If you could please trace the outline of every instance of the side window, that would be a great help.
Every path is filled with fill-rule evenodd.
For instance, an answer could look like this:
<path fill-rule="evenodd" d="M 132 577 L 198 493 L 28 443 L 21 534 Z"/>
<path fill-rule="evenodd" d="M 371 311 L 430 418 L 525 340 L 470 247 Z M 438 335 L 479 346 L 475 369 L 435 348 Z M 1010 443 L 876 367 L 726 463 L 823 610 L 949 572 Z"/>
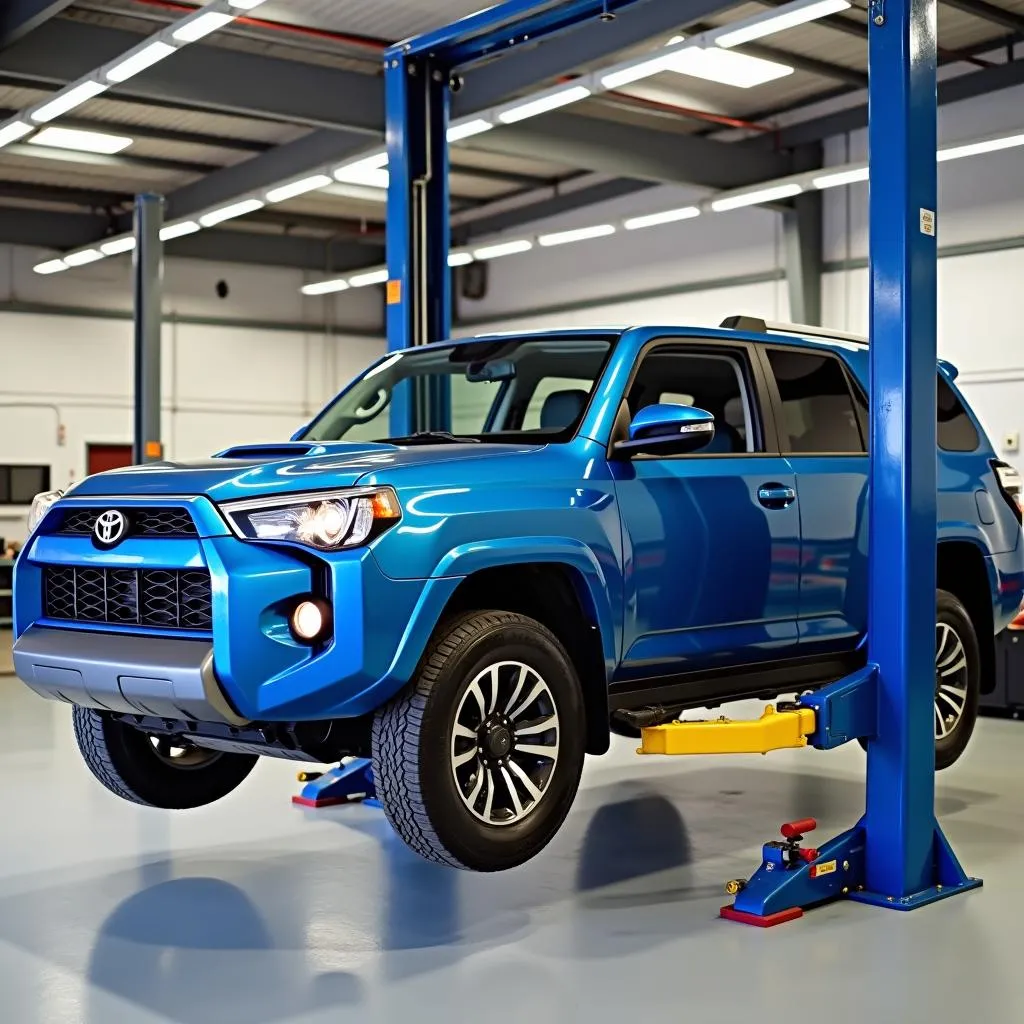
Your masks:
<path fill-rule="evenodd" d="M 980 443 L 980 438 L 976 429 L 958 396 L 941 374 L 938 376 L 937 393 L 937 430 L 938 444 L 941 449 L 954 452 L 969 452 L 976 451 Z"/>
<path fill-rule="evenodd" d="M 777 383 L 782 407 L 782 421 L 779 425 L 783 452 L 796 454 L 864 453 L 866 449 L 862 438 L 850 384 L 840 362 L 833 356 L 803 351 L 771 348 L 766 353 Z"/>
<path fill-rule="evenodd" d="M 643 358 L 627 398 L 631 416 L 650 404 L 676 404 L 693 406 L 710 412 L 715 418 L 716 430 L 714 440 L 697 454 L 730 454 L 762 451 L 751 398 L 745 357 L 730 353 L 713 353 L 666 347 L 655 349 Z"/>

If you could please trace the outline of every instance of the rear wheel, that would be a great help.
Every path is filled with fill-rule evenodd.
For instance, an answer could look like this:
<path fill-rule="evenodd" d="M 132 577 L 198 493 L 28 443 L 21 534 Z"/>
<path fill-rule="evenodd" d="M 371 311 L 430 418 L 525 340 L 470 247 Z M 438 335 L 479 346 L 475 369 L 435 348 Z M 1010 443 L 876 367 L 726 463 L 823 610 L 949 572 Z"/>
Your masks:
<path fill-rule="evenodd" d="M 109 790 L 131 802 L 168 809 L 189 809 L 215 802 L 233 791 L 251 772 L 258 758 L 254 755 L 224 753 L 194 746 L 181 739 L 146 734 L 104 712 L 84 707 L 74 707 L 73 714 L 75 737 L 85 763 L 96 778 Z"/>
<path fill-rule="evenodd" d="M 373 730 L 373 773 L 388 820 L 412 849 L 431 861 L 478 871 L 492 871 L 515 867 L 534 856 L 550 841 L 566 816 L 578 787 L 584 758 L 585 711 L 575 670 L 559 641 L 540 623 L 521 615 L 499 611 L 468 614 L 444 627 L 428 650 L 414 684 L 377 713 Z"/>

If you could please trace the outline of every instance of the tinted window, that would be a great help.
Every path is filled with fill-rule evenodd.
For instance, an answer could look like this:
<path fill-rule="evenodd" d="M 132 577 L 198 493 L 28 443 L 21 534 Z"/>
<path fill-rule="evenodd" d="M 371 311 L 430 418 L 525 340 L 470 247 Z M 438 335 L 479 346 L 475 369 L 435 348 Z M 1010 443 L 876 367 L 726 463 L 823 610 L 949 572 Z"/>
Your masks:
<path fill-rule="evenodd" d="M 836 358 L 815 353 L 775 349 L 767 349 L 767 355 L 776 379 L 782 406 L 782 421 L 779 425 L 783 451 L 791 453 L 861 453 L 865 450 L 847 375 Z"/>
<path fill-rule="evenodd" d="M 760 450 L 743 365 L 737 356 L 725 353 L 713 354 L 660 347 L 644 357 L 627 398 L 631 416 L 644 407 L 654 404 L 676 404 L 693 406 L 709 412 L 715 417 L 715 438 L 699 454 L 741 453 Z"/>
<path fill-rule="evenodd" d="M 967 414 L 958 396 L 941 374 L 938 378 L 937 405 L 937 432 L 939 448 L 949 451 L 974 451 L 978 448 L 980 440 L 977 430 Z"/>
<path fill-rule="evenodd" d="M 39 465 L 1 465 L 0 470 L 0 504 L 29 505 L 36 494 L 50 489 L 50 467 Z"/>

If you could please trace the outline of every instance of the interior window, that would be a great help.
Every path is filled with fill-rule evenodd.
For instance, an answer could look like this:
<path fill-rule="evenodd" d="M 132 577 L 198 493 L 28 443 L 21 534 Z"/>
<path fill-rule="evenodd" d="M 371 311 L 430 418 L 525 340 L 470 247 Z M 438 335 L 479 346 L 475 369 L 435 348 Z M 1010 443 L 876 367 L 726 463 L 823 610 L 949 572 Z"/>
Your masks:
<path fill-rule="evenodd" d="M 770 348 L 766 353 L 776 379 L 782 405 L 781 441 L 784 452 L 800 454 L 863 453 L 865 449 L 847 376 L 838 360 L 832 356 L 803 351 Z"/>
<path fill-rule="evenodd" d="M 968 415 L 956 393 L 942 375 L 938 375 L 937 407 L 937 433 L 939 447 L 947 451 L 976 451 L 980 443 L 978 432 Z"/>
<path fill-rule="evenodd" d="M 630 390 L 627 400 L 631 416 L 650 404 L 675 404 L 692 406 L 710 412 L 715 418 L 715 436 L 711 443 L 697 454 L 725 454 L 758 451 L 757 433 L 753 426 L 752 409 L 743 366 L 739 358 L 733 354 L 700 352 L 675 348 L 659 348 L 644 357 Z"/>
<path fill-rule="evenodd" d="M 521 430 L 563 429 L 575 422 L 586 405 L 592 385 L 592 379 L 561 377 L 547 377 L 538 381 L 531 395 L 523 417 Z"/>

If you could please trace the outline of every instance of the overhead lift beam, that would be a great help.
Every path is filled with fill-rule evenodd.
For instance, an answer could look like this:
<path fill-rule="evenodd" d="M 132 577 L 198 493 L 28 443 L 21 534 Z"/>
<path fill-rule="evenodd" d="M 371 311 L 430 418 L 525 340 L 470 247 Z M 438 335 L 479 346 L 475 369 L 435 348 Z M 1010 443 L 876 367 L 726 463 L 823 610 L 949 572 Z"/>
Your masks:
<path fill-rule="evenodd" d="M 798 917 L 806 906 L 843 895 L 885 907 L 908 910 L 981 884 L 965 875 L 936 821 L 934 810 L 933 667 L 936 519 L 936 159 L 936 0 L 871 0 L 869 22 L 871 337 L 870 551 L 868 667 L 799 701 L 793 718 L 746 730 L 767 749 L 807 741 L 826 749 L 862 736 L 868 741 L 866 813 L 854 827 L 814 851 L 799 846 L 805 832 L 816 827 L 812 818 L 783 825 L 783 840 L 766 843 L 761 866 L 748 883 L 729 883 L 736 902 L 722 910 L 723 916 L 763 926 Z M 388 200 L 388 343 L 391 350 L 447 337 L 450 326 L 446 131 L 449 76 L 460 68 L 546 34 L 571 32 L 571 19 L 588 24 L 610 10 L 607 1 L 572 0 L 555 8 L 532 0 L 510 0 L 454 25 L 387 51 L 386 100 L 390 184 Z M 402 433 L 411 422 L 444 422 L 444 395 L 409 395 L 391 428 Z M 780 725 L 794 735 L 764 739 Z M 609 31 L 609 50 L 619 45 Z"/>

